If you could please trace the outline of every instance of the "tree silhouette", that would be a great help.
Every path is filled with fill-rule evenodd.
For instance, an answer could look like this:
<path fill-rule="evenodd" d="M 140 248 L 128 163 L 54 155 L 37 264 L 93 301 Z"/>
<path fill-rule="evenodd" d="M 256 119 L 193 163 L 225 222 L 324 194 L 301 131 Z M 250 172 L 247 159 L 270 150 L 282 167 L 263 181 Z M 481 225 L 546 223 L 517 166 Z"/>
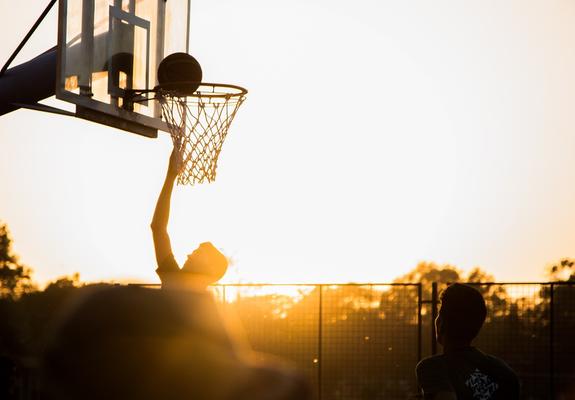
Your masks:
<path fill-rule="evenodd" d="M 559 262 L 555 263 L 548 267 L 546 271 L 548 278 L 552 281 L 575 281 L 575 260 L 568 258 L 562 258 Z"/>
<path fill-rule="evenodd" d="M 0 297 L 5 298 L 17 298 L 24 294 L 32 291 L 36 289 L 31 278 L 32 270 L 19 262 L 18 257 L 12 253 L 12 240 L 6 224 L 0 223 Z"/>
<path fill-rule="evenodd" d="M 449 283 L 459 282 L 462 278 L 463 272 L 454 266 L 449 264 L 439 265 L 433 262 L 422 261 L 418 263 L 414 269 L 403 275 L 395 279 L 394 282 L 399 283 L 411 283 L 416 282 L 422 284 L 423 290 L 422 297 L 425 299 L 431 299 L 432 295 L 432 283 L 437 282 L 440 287 L 448 284 Z"/>

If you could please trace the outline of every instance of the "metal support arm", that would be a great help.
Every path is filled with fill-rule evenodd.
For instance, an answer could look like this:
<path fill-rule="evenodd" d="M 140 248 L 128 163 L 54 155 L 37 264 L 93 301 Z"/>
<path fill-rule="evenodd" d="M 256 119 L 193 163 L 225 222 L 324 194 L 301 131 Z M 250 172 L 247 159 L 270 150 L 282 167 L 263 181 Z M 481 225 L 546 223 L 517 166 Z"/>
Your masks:
<path fill-rule="evenodd" d="M 51 0 L 47 7 L 40 16 L 27 34 L 0 71 L 0 77 L 4 74 L 12 62 L 27 42 L 49 12 L 57 0 Z"/>

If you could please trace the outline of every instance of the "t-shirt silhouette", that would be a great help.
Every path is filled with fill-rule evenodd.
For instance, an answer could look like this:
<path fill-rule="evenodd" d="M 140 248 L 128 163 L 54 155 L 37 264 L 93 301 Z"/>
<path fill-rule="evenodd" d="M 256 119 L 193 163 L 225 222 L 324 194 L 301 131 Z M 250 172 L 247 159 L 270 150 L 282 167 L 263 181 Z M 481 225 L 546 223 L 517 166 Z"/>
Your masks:
<path fill-rule="evenodd" d="M 519 379 L 513 370 L 504 362 L 496 357 L 488 355 L 473 347 L 466 347 L 450 353 L 426 358 L 419 363 L 416 368 L 417 381 L 426 399 L 431 398 L 438 392 L 454 392 L 459 400 L 512 400 L 519 399 L 520 388 Z"/>

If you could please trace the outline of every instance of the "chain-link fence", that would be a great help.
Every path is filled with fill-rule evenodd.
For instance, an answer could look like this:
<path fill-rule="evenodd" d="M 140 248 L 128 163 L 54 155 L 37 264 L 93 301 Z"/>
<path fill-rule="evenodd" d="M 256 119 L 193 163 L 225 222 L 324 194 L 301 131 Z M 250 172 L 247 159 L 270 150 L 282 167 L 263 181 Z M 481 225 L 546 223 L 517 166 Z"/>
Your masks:
<path fill-rule="evenodd" d="M 317 399 L 406 399 L 416 394 L 414 367 L 421 355 L 421 286 L 417 284 L 347 284 L 343 285 L 227 285 L 215 289 L 219 296 L 240 320 L 254 350 L 275 355 L 292 362 L 307 375 L 313 386 Z"/>
<path fill-rule="evenodd" d="M 433 320 L 439 308 L 439 295 L 445 284 L 339 284 L 267 285 L 216 285 L 212 289 L 228 311 L 227 320 L 236 319 L 254 350 L 290 361 L 310 379 L 317 400 L 335 400 L 408 399 L 417 396 L 414 368 L 419 359 L 442 351 L 435 341 Z M 506 361 L 519 375 L 522 385 L 522 399 L 536 400 L 551 399 L 564 400 L 575 399 L 575 301 L 575 282 L 550 283 L 472 283 L 484 296 L 488 309 L 488 317 L 476 343 L 477 347 Z M 37 399 L 36 370 L 22 364 L 14 377 L 15 398 L 22 400 Z"/>
<path fill-rule="evenodd" d="M 404 399 L 416 395 L 414 368 L 420 358 L 442 351 L 435 342 L 433 322 L 439 307 L 439 294 L 446 285 L 435 284 L 423 291 L 421 284 L 383 284 L 343 285 L 262 285 L 222 286 L 217 289 L 221 295 L 226 292 L 225 302 L 236 311 L 255 350 L 276 355 L 291 361 L 303 371 L 314 385 L 318 399 Z M 555 283 L 472 283 L 484 296 L 488 309 L 487 320 L 475 344 L 486 352 L 502 358 L 518 373 L 522 382 L 522 399 L 575 399 L 575 344 L 571 338 L 575 330 L 575 283 L 559 282 Z"/>

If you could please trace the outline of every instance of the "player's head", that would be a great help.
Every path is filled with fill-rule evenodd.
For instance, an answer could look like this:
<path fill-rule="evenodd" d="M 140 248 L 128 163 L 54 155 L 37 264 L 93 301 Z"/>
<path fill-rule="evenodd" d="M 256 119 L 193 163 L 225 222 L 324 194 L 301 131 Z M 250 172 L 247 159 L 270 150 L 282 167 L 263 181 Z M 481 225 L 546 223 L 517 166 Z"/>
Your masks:
<path fill-rule="evenodd" d="M 462 346 L 469 345 L 478 334 L 485 320 L 487 312 L 485 302 L 481 294 L 471 286 L 462 284 L 452 284 L 443 291 L 440 297 L 441 306 L 437 318 L 435 322 L 438 342 L 443 345 L 449 344 Z"/>
<path fill-rule="evenodd" d="M 196 276 L 207 284 L 210 284 L 216 282 L 222 278 L 227 271 L 228 261 L 226 257 L 215 247 L 209 242 L 203 242 L 190 254 L 189 254 L 183 266 L 182 271 Z"/>

